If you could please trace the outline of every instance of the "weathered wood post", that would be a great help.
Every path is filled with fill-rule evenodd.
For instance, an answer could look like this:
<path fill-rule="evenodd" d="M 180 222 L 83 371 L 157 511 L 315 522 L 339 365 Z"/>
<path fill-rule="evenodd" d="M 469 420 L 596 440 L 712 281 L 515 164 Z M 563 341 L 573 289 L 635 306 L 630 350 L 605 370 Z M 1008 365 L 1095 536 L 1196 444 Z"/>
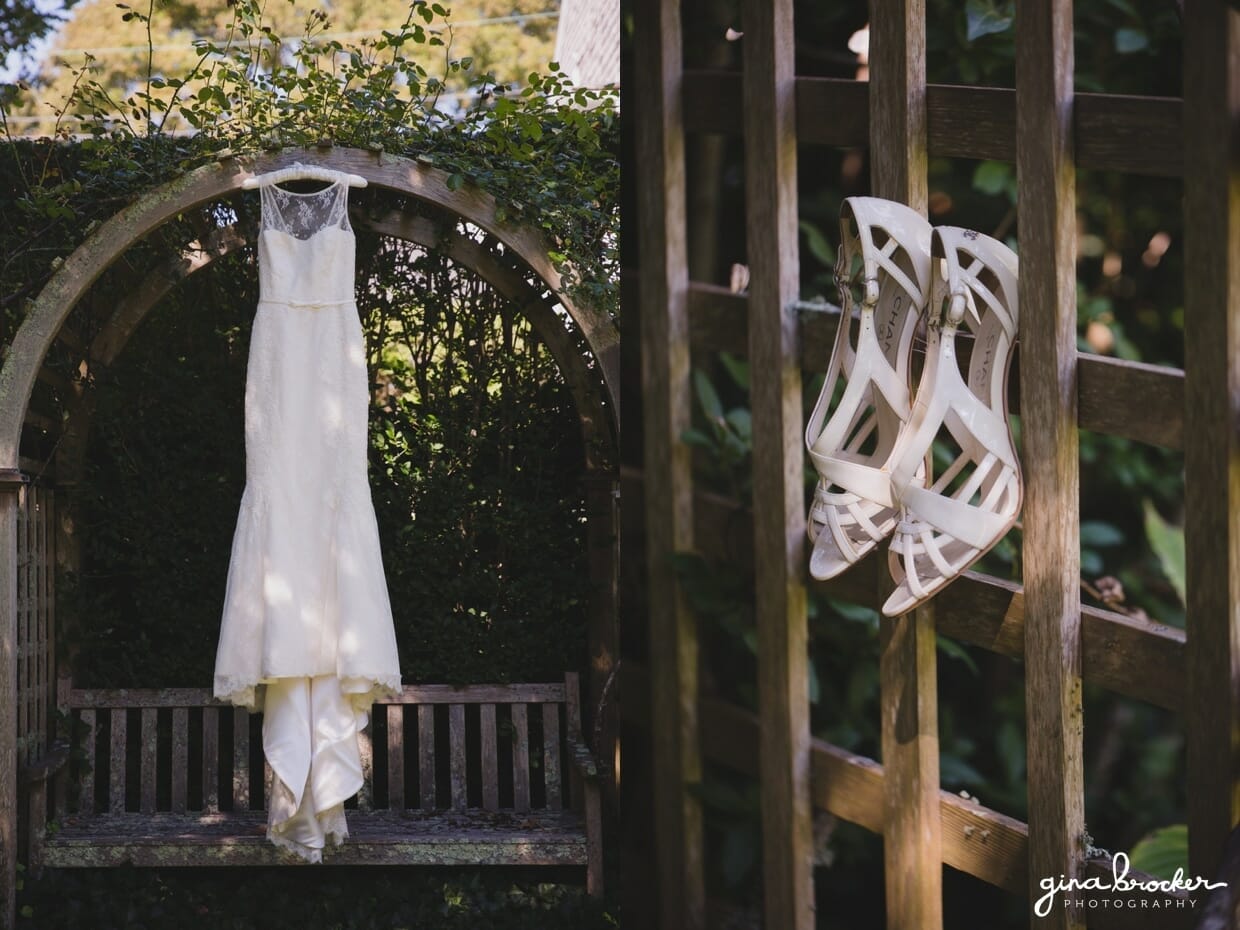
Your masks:
<path fill-rule="evenodd" d="M 0 930 L 13 930 L 16 918 L 17 807 L 17 667 L 17 521 L 18 493 L 25 481 L 18 471 L 0 471 L 0 900 Z"/>
<path fill-rule="evenodd" d="M 803 430 L 799 319 L 792 308 L 799 294 L 799 274 L 793 0 L 749 0 L 744 6 L 743 100 L 746 190 L 746 237 L 750 276 L 748 304 L 748 343 L 751 377 L 755 596 L 757 635 L 765 926 L 784 930 L 810 930 L 814 926 L 813 827 L 810 793 L 810 754 Z"/>
<path fill-rule="evenodd" d="M 1018 285 L 1023 469 L 1025 485 L 1022 558 L 1025 601 L 1025 656 L 1028 762 L 1030 891 L 1036 900 L 1041 877 L 1079 875 L 1084 859 L 1083 714 L 1082 710 L 1076 277 L 1076 208 L 1074 155 L 1073 24 L 1071 0 L 1051 0 L 1018 4 L 1016 23 L 1017 160 L 1020 261 Z M 1065 930 L 1084 929 L 1086 919 L 1067 906 L 1059 906 L 1036 925 Z"/>
<path fill-rule="evenodd" d="M 887 925 L 890 930 L 939 930 L 942 925 L 942 859 L 939 802 L 939 748 L 937 718 L 937 667 L 935 608 L 933 601 L 897 618 L 880 617 L 881 756 L 884 768 L 884 848 Z M 926 12 L 924 0 L 901 0 L 872 6 L 869 61 L 870 156 L 873 194 L 903 203 L 925 216 L 928 196 L 925 37 Z M 878 603 L 882 603 L 894 587 L 886 569 L 879 568 Z"/>
<path fill-rule="evenodd" d="M 682 88 L 682 39 L 679 3 L 645 0 L 636 4 L 637 17 L 648 24 L 635 48 L 636 99 L 642 112 L 636 127 L 637 158 L 648 181 L 640 185 L 638 203 L 644 460 L 648 613 L 651 674 L 654 818 L 660 930 L 706 930 L 701 805 L 687 788 L 702 777 L 698 711 L 698 639 L 696 621 L 677 582 L 671 560 L 674 553 L 693 549 L 693 507 L 689 449 L 680 437 L 690 424 L 690 362 Z"/>
<path fill-rule="evenodd" d="M 1240 13 L 1224 0 L 1189 0 L 1184 5 L 1184 256 L 1185 404 L 1184 408 L 1187 600 L 1187 708 L 1189 870 L 1192 875 L 1215 876 L 1229 832 L 1240 820 L 1240 139 Z"/>

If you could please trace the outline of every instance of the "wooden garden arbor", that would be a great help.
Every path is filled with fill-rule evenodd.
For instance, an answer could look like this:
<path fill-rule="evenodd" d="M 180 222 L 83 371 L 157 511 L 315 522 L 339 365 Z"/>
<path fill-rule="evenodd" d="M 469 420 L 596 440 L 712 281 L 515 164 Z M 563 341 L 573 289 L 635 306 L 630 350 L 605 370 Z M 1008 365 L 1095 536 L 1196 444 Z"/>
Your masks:
<path fill-rule="evenodd" d="M 638 1 L 631 105 L 638 163 L 637 260 L 630 297 L 639 309 L 643 456 L 624 470 L 625 494 L 643 498 L 649 668 L 626 665 L 624 713 L 651 736 L 652 873 L 625 876 L 658 888 L 643 919 L 665 930 L 704 930 L 703 822 L 694 786 L 705 758 L 760 779 L 766 928 L 808 930 L 814 926 L 812 814 L 817 807 L 884 837 L 887 925 L 894 930 L 942 928 L 941 876 L 944 863 L 1023 897 L 1044 877 L 1110 875 L 1109 861 L 1085 858 L 1082 679 L 1180 713 L 1187 734 L 1190 873 L 1215 879 L 1240 812 L 1240 191 L 1236 126 L 1240 117 L 1240 12 L 1223 0 L 1186 0 L 1183 100 L 1074 93 L 1071 0 L 1016 3 L 1014 89 L 926 85 L 925 0 L 871 0 L 869 82 L 796 76 L 792 0 L 743 1 L 743 72 L 685 71 L 679 2 Z M 807 578 L 804 542 L 802 372 L 825 367 L 838 319 L 798 314 L 797 146 L 870 146 L 872 193 L 926 211 L 928 153 L 1017 163 L 1021 297 L 1019 398 L 1025 475 L 1023 587 L 971 572 L 917 612 L 881 624 L 881 765 L 810 737 L 807 675 Z M 1183 179 L 1185 194 L 1185 370 L 1130 363 L 1076 352 L 1076 166 Z M 1078 428 L 1184 450 L 1186 466 L 1187 632 L 1080 605 Z M 1023 823 L 939 788 L 935 632 L 1025 661 L 1030 823 Z M 673 573 L 673 552 L 715 549 L 738 516 L 749 530 L 755 570 L 759 715 L 699 696 L 697 624 Z M 685 134 L 743 135 L 749 284 L 746 295 L 689 280 L 687 266 Z M 695 490 L 682 434 L 691 424 L 690 355 L 722 348 L 749 356 L 754 455 L 752 500 L 731 504 Z M 1176 911 L 1055 909 L 1037 927 L 1177 927 L 1201 915 L 1200 908 Z M 871 607 L 882 603 L 884 571 L 873 558 L 820 589 Z"/>
<path fill-rule="evenodd" d="M 288 150 L 256 157 L 233 156 L 190 172 L 146 194 L 99 227 L 54 271 L 17 332 L 0 369 L 0 854 L 1 927 L 14 924 L 18 768 L 37 765 L 50 740 L 51 708 L 56 700 L 54 592 L 54 567 L 50 559 L 52 493 L 29 485 L 23 455 L 23 429 L 63 434 L 57 462 L 68 473 L 80 471 L 91 405 L 88 397 L 62 381 L 56 385 L 67 398 L 62 423 L 29 407 L 35 380 L 56 377 L 44 369 L 44 359 L 56 339 L 68 343 L 87 365 L 110 363 L 149 310 L 178 282 L 246 243 L 247 232 L 237 226 L 213 227 L 137 283 L 117 305 L 107 326 L 88 347 L 63 324 L 93 282 L 137 242 L 170 220 L 240 190 L 245 178 L 304 160 L 364 176 L 370 185 L 429 206 L 452 221 L 443 224 L 402 209 L 387 209 L 358 218 L 362 227 L 443 253 L 482 278 L 526 316 L 555 359 L 573 395 L 584 439 L 591 575 L 596 584 L 590 607 L 591 693 L 596 700 L 615 660 L 616 538 L 616 452 L 619 430 L 619 337 L 609 315 L 558 291 L 562 280 L 550 261 L 540 232 L 496 219 L 496 203 L 480 190 L 450 190 L 446 173 L 406 158 L 362 150 L 324 147 L 310 151 Z M 481 240 L 455 230 L 458 219 L 481 231 Z M 569 315 L 573 329 L 552 309 L 557 304 Z M 500 261 L 497 250 L 513 256 Z"/>

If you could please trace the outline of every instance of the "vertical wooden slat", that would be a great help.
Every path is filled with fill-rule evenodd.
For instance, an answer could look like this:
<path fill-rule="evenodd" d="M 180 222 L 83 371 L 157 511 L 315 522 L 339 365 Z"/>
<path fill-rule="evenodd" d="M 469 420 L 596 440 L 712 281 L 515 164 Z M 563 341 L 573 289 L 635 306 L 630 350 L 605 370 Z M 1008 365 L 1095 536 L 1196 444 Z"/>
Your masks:
<path fill-rule="evenodd" d="M 249 810 L 250 794 L 250 782 L 249 717 L 248 711 L 243 707 L 238 706 L 234 708 L 233 769 L 233 803 L 235 811 Z"/>
<path fill-rule="evenodd" d="M 78 804 L 78 813 L 85 814 L 94 813 L 95 795 L 95 774 L 97 770 L 97 735 L 95 723 L 97 714 L 93 708 L 82 708 L 79 713 L 79 718 L 84 726 L 82 738 L 85 762 L 82 768 L 79 784 L 80 790 Z"/>
<path fill-rule="evenodd" d="M 29 561 L 30 557 L 29 514 L 30 486 L 26 485 L 18 491 L 16 560 L 17 566 L 17 589 L 15 651 L 16 691 L 17 704 L 16 735 L 18 743 L 17 765 L 24 766 L 30 761 L 25 736 L 28 731 L 28 720 L 26 712 L 28 697 L 28 622 L 30 607 Z"/>
<path fill-rule="evenodd" d="M 529 766 L 529 749 L 527 708 L 525 704 L 512 704 L 511 710 L 514 735 L 512 752 L 514 795 L 514 810 L 522 812 L 530 811 Z"/>
<path fill-rule="evenodd" d="M 1240 124 L 1240 15 L 1223 0 L 1189 0 L 1184 4 L 1185 236 L 1185 467 L 1187 598 L 1187 680 L 1189 713 L 1187 721 L 1189 872 L 1193 875 L 1216 877 L 1229 832 L 1240 820 L 1240 256 L 1240 189 L 1236 167 L 1240 152 L 1235 127 Z"/>
<path fill-rule="evenodd" d="M 33 542 L 32 551 L 32 586 L 30 636 L 28 663 L 31 696 L 31 711 L 29 753 L 32 762 L 42 758 L 44 739 L 44 709 L 45 699 L 43 687 L 43 638 L 42 631 L 45 603 L 46 570 L 45 553 L 44 492 L 36 487 L 33 500 L 34 504 L 32 515 Z"/>
<path fill-rule="evenodd" d="M 1022 563 L 1025 603 L 1025 661 L 1027 710 L 1030 890 L 1036 899 L 1039 881 L 1046 876 L 1078 877 L 1082 865 L 1083 797 L 1080 623 L 1079 492 L 1076 350 L 1076 205 L 1072 139 L 1073 99 L 1072 0 L 1048 0 L 1042 3 L 1019 3 L 1016 12 L 1016 95 L 1018 197 L 1020 260 L 1018 292 L 1024 490 Z M 1081 928 L 1085 918 L 1066 906 L 1035 922 L 1039 928 Z"/>
<path fill-rule="evenodd" d="M 748 330 L 753 430 L 753 502 L 759 704 L 761 723 L 760 765 L 765 925 L 790 930 L 811 930 L 814 918 L 812 813 L 810 795 L 807 598 L 805 589 L 802 409 L 798 319 L 790 310 L 800 291 L 797 216 L 793 0 L 748 0 L 743 4 L 744 34 L 743 98 L 746 178 L 746 234 L 750 275 Z"/>
<path fill-rule="evenodd" d="M 16 674 L 17 646 L 17 579 L 18 538 L 17 529 L 18 495 L 11 483 L 15 476 L 8 474 L 0 485 L 0 920 L 8 927 L 14 926 L 16 918 L 16 882 L 17 808 L 15 787 L 17 782 L 17 683 Z"/>
<path fill-rule="evenodd" d="M 139 775 L 140 793 L 140 812 L 145 813 L 153 813 L 156 808 L 157 778 L 157 727 L 158 707 L 142 707 L 141 712 L 141 738 Z"/>
<path fill-rule="evenodd" d="M 34 503 L 37 490 L 34 485 L 27 485 L 25 490 L 24 523 L 24 552 L 22 560 L 23 572 L 24 606 L 22 613 L 22 622 L 20 672 L 22 693 L 20 730 L 23 758 L 26 763 L 32 762 L 31 745 L 33 710 L 33 684 L 32 680 L 33 658 L 32 632 L 34 615 L 37 609 L 37 592 L 35 542 L 36 533 Z"/>
<path fill-rule="evenodd" d="M 47 705 L 52 697 L 48 683 L 52 680 L 47 674 L 47 639 L 48 581 L 51 577 L 51 564 L 47 553 L 51 551 L 51 525 L 48 507 L 51 502 L 51 491 L 42 491 L 38 498 L 38 613 L 37 648 L 35 652 L 35 677 L 38 683 L 38 718 L 36 722 L 38 730 L 38 758 L 42 758 L 50 741 L 47 737 Z"/>
<path fill-rule="evenodd" d="M 650 823 L 658 877 L 659 925 L 663 930 L 703 930 L 705 923 L 701 806 L 687 786 L 702 779 L 697 701 L 698 683 L 698 640 L 696 624 L 673 571 L 673 553 L 693 550 L 692 489 L 689 449 L 680 438 L 690 425 L 690 369 L 686 227 L 684 214 L 686 200 L 682 89 L 682 38 L 679 3 L 639 0 L 635 20 L 642 25 L 642 34 L 634 44 L 635 103 L 641 112 L 634 121 L 637 164 L 641 165 L 642 182 L 637 185 L 639 242 L 645 506 L 647 622 L 649 626 L 652 705 L 660 710 L 651 720 L 653 804 Z"/>
<path fill-rule="evenodd" d="M 433 810 L 436 804 L 435 775 L 434 724 L 433 705 L 425 704 L 418 706 L 419 760 L 419 787 L 421 806 L 423 810 Z"/>
<path fill-rule="evenodd" d="M 466 807 L 466 763 L 465 740 L 465 717 L 463 704 L 450 704 L 449 709 L 450 780 L 451 786 L 451 805 L 454 810 L 463 811 Z"/>
<path fill-rule="evenodd" d="M 599 710 L 594 729 L 597 739 L 596 752 L 601 760 L 608 763 L 615 754 L 618 735 L 619 717 L 614 678 L 619 658 L 619 567 L 620 563 L 619 484 L 616 472 L 610 471 L 605 473 L 588 473 L 585 479 L 591 594 L 588 605 L 589 615 L 588 626 L 590 665 L 588 694 L 591 704 Z M 619 788 L 609 779 L 604 785 L 611 791 Z"/>
<path fill-rule="evenodd" d="M 219 706 L 203 707 L 202 716 L 202 788 L 203 794 L 202 811 L 211 813 L 219 811 L 218 785 L 219 779 L 219 726 Z"/>
<path fill-rule="evenodd" d="M 373 722 L 373 705 L 372 707 L 367 726 L 358 732 L 358 746 L 363 778 L 363 783 L 357 794 L 358 810 L 373 810 L 374 786 L 374 758 L 372 734 L 374 729 Z"/>
<path fill-rule="evenodd" d="M 37 685 L 36 696 L 36 728 L 39 735 L 36 747 L 38 759 L 43 757 L 49 743 L 47 730 L 50 676 L 48 674 L 46 657 L 48 652 L 47 631 L 49 600 L 50 565 L 49 556 L 51 535 L 50 508 L 51 492 L 42 489 L 39 496 L 39 590 L 35 653 L 32 657 Z"/>
<path fill-rule="evenodd" d="M 46 547 L 45 551 L 46 567 L 44 645 L 43 650 L 44 676 L 47 699 L 50 703 L 54 698 L 57 679 L 55 663 L 55 598 L 56 534 L 55 530 L 57 523 L 55 493 L 49 491 L 46 495 Z M 55 716 L 48 714 L 45 720 L 45 738 L 49 747 L 57 735 L 54 731 Z"/>
<path fill-rule="evenodd" d="M 177 707 L 172 709 L 171 754 L 171 766 L 170 809 L 174 812 L 185 812 L 187 808 L 188 778 L 188 746 L 189 740 L 188 707 Z"/>
<path fill-rule="evenodd" d="M 404 810 L 404 740 L 403 717 L 404 704 L 386 704 L 387 739 L 388 751 L 388 805 L 391 810 Z"/>
<path fill-rule="evenodd" d="M 897 618 L 880 618 L 880 682 L 882 759 L 884 766 L 884 853 L 887 926 L 893 930 L 938 930 L 942 927 L 941 834 L 939 807 L 939 761 L 934 607 L 931 603 Z M 925 88 L 925 0 L 896 0 L 887 4 L 875 4 L 870 24 L 870 153 L 873 194 L 905 204 L 925 215 L 928 189 Z M 894 585 L 889 574 L 880 571 L 879 601 L 885 600 Z"/>
<path fill-rule="evenodd" d="M 490 703 L 480 705 L 480 719 L 481 766 L 483 809 L 491 811 L 498 810 L 498 763 L 495 704 Z"/>
<path fill-rule="evenodd" d="M 561 781 L 559 751 L 560 745 L 559 722 L 559 705 L 555 703 L 544 703 L 542 707 L 543 733 L 543 764 L 546 805 L 548 809 L 557 810 L 561 809 Z"/>
<path fill-rule="evenodd" d="M 126 782 L 127 708 L 115 708 L 110 711 L 111 738 L 110 743 L 109 776 L 109 809 L 113 814 L 125 811 L 126 793 Z"/>

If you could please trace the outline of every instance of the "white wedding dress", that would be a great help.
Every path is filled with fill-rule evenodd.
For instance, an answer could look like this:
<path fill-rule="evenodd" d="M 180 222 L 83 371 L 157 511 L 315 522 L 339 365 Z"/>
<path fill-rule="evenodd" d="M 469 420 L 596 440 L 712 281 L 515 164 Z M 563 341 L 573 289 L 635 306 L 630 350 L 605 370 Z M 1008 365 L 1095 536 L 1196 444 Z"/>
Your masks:
<path fill-rule="evenodd" d="M 363 336 L 354 297 L 355 240 L 347 215 L 347 184 L 343 176 L 327 188 L 302 195 L 269 184 L 261 187 L 262 222 L 258 240 L 260 298 L 252 329 L 245 396 L 246 481 L 233 541 L 214 676 L 215 698 L 263 714 L 263 747 L 273 775 L 268 790 L 268 839 L 312 862 L 319 862 L 328 839 L 338 846 L 348 835 L 343 803 L 363 786 L 358 734 L 367 724 L 372 703 L 399 695 L 401 686 L 397 647 L 367 475 L 368 380 Z"/>

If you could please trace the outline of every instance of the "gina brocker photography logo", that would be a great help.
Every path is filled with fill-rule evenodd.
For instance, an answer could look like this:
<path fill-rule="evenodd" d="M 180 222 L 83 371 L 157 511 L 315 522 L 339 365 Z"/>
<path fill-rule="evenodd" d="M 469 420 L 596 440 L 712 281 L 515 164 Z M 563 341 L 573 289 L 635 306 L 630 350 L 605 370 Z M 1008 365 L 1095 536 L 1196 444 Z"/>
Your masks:
<path fill-rule="evenodd" d="M 1062 905 L 1069 908 L 1097 910 L 1106 909 L 1139 910 L 1182 910 L 1194 908 L 1198 902 L 1187 894 L 1199 890 L 1211 890 L 1226 886 L 1226 882 L 1212 882 L 1202 877 L 1185 878 L 1184 869 L 1177 869 L 1171 879 L 1159 879 L 1142 875 L 1140 879 L 1129 878 L 1130 862 L 1127 854 L 1120 852 L 1113 856 L 1111 877 L 1093 876 L 1085 878 L 1048 877 L 1040 880 L 1039 886 L 1045 893 L 1035 901 L 1034 910 L 1038 917 L 1048 917 L 1062 894 Z"/>

